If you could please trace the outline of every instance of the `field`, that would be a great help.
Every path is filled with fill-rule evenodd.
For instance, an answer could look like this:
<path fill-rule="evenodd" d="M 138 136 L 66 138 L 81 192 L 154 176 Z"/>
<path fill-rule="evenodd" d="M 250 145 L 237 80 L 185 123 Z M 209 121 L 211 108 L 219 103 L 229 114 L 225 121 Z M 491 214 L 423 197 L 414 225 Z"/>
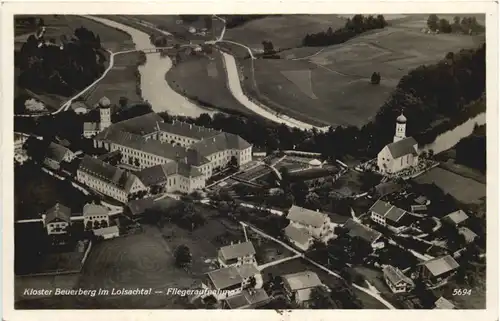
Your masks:
<path fill-rule="evenodd" d="M 450 194 L 459 201 L 468 204 L 481 202 L 481 198 L 486 197 L 486 185 L 469 178 L 464 177 L 439 167 L 436 167 L 416 178 L 415 181 L 421 184 L 430 184 L 434 183 L 446 193 Z"/>
<path fill-rule="evenodd" d="M 341 27 L 345 24 L 345 19 L 341 18 L 336 15 L 328 14 L 323 15 L 287 15 L 267 17 L 251 21 L 237 27 L 226 30 L 225 39 L 235 41 L 246 45 L 255 50 L 262 50 L 262 41 L 271 41 L 276 49 L 293 48 L 300 46 L 304 37 L 308 33 L 316 33 L 321 31 L 325 31 L 331 26 L 334 30 Z"/>
<path fill-rule="evenodd" d="M 179 93 L 199 102 L 204 105 L 230 111 L 232 110 L 248 114 L 253 113 L 240 104 L 231 94 L 227 86 L 227 76 L 225 72 L 221 55 L 219 52 L 215 51 L 211 55 L 203 56 L 188 57 L 170 70 L 166 75 L 166 79 L 170 86 L 172 88 Z"/>
<path fill-rule="evenodd" d="M 430 35 L 397 24 L 421 18 L 394 19 L 392 27 L 365 33 L 342 44 L 327 47 L 301 48 L 286 50 L 280 53 L 281 59 L 240 60 L 244 75 L 243 85 L 246 93 L 281 113 L 285 113 L 304 121 L 308 121 L 314 124 L 325 123 L 332 125 L 352 125 L 359 126 L 371 119 L 389 96 L 401 78 L 411 70 L 421 65 L 434 63 L 440 60 L 450 51 L 455 52 L 465 48 L 475 48 L 484 42 L 484 35 L 470 36 L 450 34 Z M 370 85 L 370 77 L 373 72 L 380 72 L 382 80 L 379 85 Z"/>

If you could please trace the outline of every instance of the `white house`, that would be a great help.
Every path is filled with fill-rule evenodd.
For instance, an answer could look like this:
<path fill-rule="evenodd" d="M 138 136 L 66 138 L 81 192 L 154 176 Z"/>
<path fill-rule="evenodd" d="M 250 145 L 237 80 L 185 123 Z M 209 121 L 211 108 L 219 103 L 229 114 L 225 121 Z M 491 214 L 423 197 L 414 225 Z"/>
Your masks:
<path fill-rule="evenodd" d="M 385 146 L 379 153 L 377 157 L 377 164 L 381 173 L 389 174 L 393 174 L 410 167 L 417 166 L 418 164 L 418 145 L 413 137 L 406 137 L 406 117 L 402 114 L 397 118 L 396 127 L 396 132 L 392 143 Z"/>
<path fill-rule="evenodd" d="M 320 241 L 326 242 L 334 236 L 333 231 L 333 225 L 330 220 L 329 216 L 327 214 L 293 205 L 289 210 L 287 217 L 290 221 L 290 225 L 291 225 L 298 229 L 303 229 L 307 230 L 310 236 Z"/>
<path fill-rule="evenodd" d="M 86 230 L 102 228 L 109 226 L 109 212 L 107 208 L 103 206 L 94 204 L 85 204 L 83 210 L 84 226 Z"/>
<path fill-rule="evenodd" d="M 305 271 L 296 273 L 284 275 L 282 276 L 285 293 L 289 300 L 293 301 L 299 304 L 303 304 L 311 299 L 311 294 L 312 290 L 318 287 L 326 287 L 321 281 L 316 273 L 309 271 Z"/>
<path fill-rule="evenodd" d="M 96 158 L 85 155 L 77 171 L 77 181 L 99 192 L 123 203 L 127 203 L 129 195 L 140 191 L 144 191 L 147 189 L 142 182 L 135 175 L 106 163 Z"/>
<path fill-rule="evenodd" d="M 370 209 L 370 216 L 373 221 L 383 226 L 388 228 L 396 234 L 401 233 L 405 229 L 411 224 L 411 219 L 405 210 L 399 208 L 386 202 L 381 200 L 377 200 Z"/>
<path fill-rule="evenodd" d="M 393 293 L 402 293 L 407 292 L 412 290 L 415 286 L 414 282 L 401 271 L 397 268 L 390 265 L 386 265 L 383 269 L 384 280 Z"/>
<path fill-rule="evenodd" d="M 220 265 L 222 267 L 234 266 L 237 267 L 244 264 L 256 264 L 255 256 L 256 252 L 252 242 L 248 242 L 238 243 L 225 246 L 219 249 L 217 258 Z"/>
<path fill-rule="evenodd" d="M 51 208 L 42 216 L 43 220 L 44 227 L 46 228 L 48 235 L 56 235 L 67 234 L 69 227 L 71 223 L 71 209 L 59 203 L 57 203 Z"/>

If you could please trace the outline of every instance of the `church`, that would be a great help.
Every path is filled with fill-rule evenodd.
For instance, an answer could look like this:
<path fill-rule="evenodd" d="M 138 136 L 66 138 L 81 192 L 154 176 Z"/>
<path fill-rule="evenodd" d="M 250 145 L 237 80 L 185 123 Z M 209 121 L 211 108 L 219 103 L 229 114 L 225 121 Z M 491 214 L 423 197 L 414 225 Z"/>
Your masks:
<path fill-rule="evenodd" d="M 102 131 L 107 128 L 111 125 L 111 104 L 110 100 L 106 97 L 102 97 L 99 101 L 97 105 L 100 115 L 100 122 L 85 122 L 83 126 L 83 136 L 86 138 L 91 138 Z"/>
<path fill-rule="evenodd" d="M 396 130 L 393 142 L 385 146 L 379 153 L 377 157 L 377 164 L 381 173 L 386 174 L 393 174 L 410 167 L 416 166 L 418 163 L 418 145 L 416 141 L 413 137 L 406 137 L 406 125 L 407 119 L 402 113 L 397 119 L 396 124 Z"/>

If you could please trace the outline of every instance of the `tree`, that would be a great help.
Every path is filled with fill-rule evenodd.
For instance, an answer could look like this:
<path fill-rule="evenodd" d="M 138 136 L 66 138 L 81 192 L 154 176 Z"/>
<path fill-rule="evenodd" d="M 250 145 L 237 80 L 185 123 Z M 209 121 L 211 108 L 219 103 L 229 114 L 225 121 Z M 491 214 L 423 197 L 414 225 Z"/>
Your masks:
<path fill-rule="evenodd" d="M 140 162 L 138 158 L 135 158 L 134 164 L 136 167 L 140 167 Z"/>
<path fill-rule="evenodd" d="M 439 22 L 439 31 L 443 33 L 451 33 L 452 29 L 452 28 L 448 20 L 444 19 L 440 19 Z"/>
<path fill-rule="evenodd" d="M 228 164 L 228 166 L 236 169 L 239 167 L 238 164 L 237 158 L 235 156 L 231 156 L 230 160 Z"/>
<path fill-rule="evenodd" d="M 256 283 L 256 278 L 253 276 L 249 278 L 249 282 L 248 286 L 251 288 L 255 288 L 257 281 Z"/>
<path fill-rule="evenodd" d="M 273 54 L 275 53 L 274 46 L 272 42 L 270 41 L 262 41 L 262 43 L 264 51 L 264 55 Z"/>
<path fill-rule="evenodd" d="M 119 105 L 122 109 L 126 107 L 127 107 L 128 103 L 128 98 L 123 96 L 119 98 Z"/>
<path fill-rule="evenodd" d="M 438 30 L 439 24 L 438 26 L 439 19 L 437 15 L 436 14 L 432 14 L 428 17 L 427 21 L 427 25 L 428 27 L 431 31 L 435 31 Z"/>
<path fill-rule="evenodd" d="M 380 84 L 381 78 L 380 73 L 376 72 L 374 72 L 371 77 L 371 84 Z"/>
<path fill-rule="evenodd" d="M 175 262 L 176 266 L 183 268 L 189 267 L 192 261 L 192 255 L 191 255 L 189 247 L 185 245 L 180 245 L 175 249 L 174 254 Z"/>
<path fill-rule="evenodd" d="M 294 197 L 294 198 L 299 205 L 303 205 L 305 201 L 307 195 L 309 191 L 308 187 L 303 180 L 298 182 L 291 185 L 291 192 Z"/>
<path fill-rule="evenodd" d="M 88 220 L 85 226 L 85 230 L 87 230 L 87 231 L 92 229 L 92 221 L 89 220 L 89 222 Z"/>
<path fill-rule="evenodd" d="M 311 299 L 310 307 L 313 309 L 331 309 L 336 307 L 336 303 L 335 302 L 331 297 L 329 292 L 323 286 L 319 286 L 312 289 L 310 295 L 310 301 Z"/>

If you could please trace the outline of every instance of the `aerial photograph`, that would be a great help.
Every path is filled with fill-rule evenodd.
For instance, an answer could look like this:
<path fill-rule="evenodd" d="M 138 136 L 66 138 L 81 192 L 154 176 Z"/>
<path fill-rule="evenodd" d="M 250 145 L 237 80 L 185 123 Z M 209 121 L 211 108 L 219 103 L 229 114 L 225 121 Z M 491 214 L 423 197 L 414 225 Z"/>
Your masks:
<path fill-rule="evenodd" d="M 14 205 L 14 309 L 69 309 L 486 309 L 486 14 L 436 14 L 309 14 L 63 15 L 14 15 Z"/>

